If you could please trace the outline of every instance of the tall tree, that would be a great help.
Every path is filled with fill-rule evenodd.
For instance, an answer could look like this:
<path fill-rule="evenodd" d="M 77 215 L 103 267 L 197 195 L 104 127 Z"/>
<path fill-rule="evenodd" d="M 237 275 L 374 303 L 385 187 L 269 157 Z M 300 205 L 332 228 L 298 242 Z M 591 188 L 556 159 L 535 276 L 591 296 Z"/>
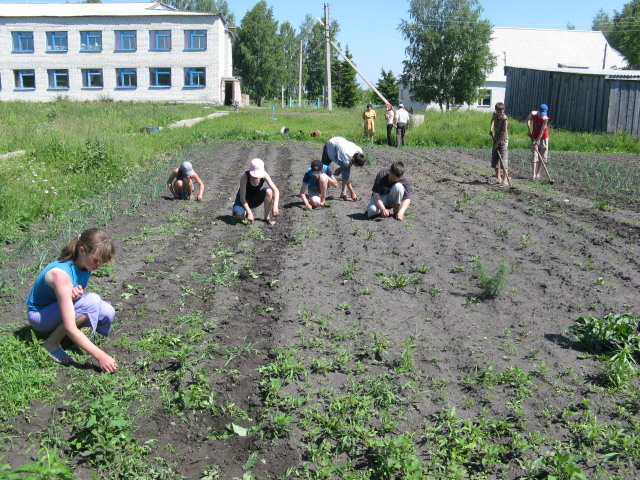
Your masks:
<path fill-rule="evenodd" d="M 332 61 L 332 88 L 333 100 L 336 105 L 340 107 L 351 108 L 357 104 L 359 93 L 359 87 L 356 78 L 356 72 L 346 60 L 339 61 L 336 59 Z M 353 61 L 348 48 L 345 48 L 345 54 L 349 59 Z"/>
<path fill-rule="evenodd" d="M 399 81 L 390 69 L 387 73 L 382 67 L 381 71 L 381 75 L 376 84 L 376 87 L 385 98 L 393 105 L 397 105 L 399 101 Z M 379 102 L 380 100 L 378 96 L 372 91 L 372 96 L 373 102 Z"/>
<path fill-rule="evenodd" d="M 279 33 L 284 59 L 284 72 L 283 85 L 287 96 L 295 96 L 297 99 L 300 46 L 300 39 L 295 30 L 289 22 L 285 22 L 280 25 Z"/>
<path fill-rule="evenodd" d="M 224 17 L 228 25 L 235 25 L 235 15 L 232 13 L 226 0 L 170 0 L 166 4 L 183 11 L 221 13 Z"/>
<path fill-rule="evenodd" d="M 443 108 L 449 109 L 451 105 L 464 102 L 473 103 L 478 97 L 478 90 L 484 83 L 487 76 L 496 65 L 496 58 L 492 54 L 489 46 L 492 35 L 492 27 L 489 21 L 480 19 L 482 9 L 476 0 L 410 0 L 409 21 L 402 20 L 399 28 L 409 45 L 405 51 L 408 59 L 403 61 L 404 71 L 400 80 L 409 87 L 410 95 L 413 100 L 427 103 L 436 102 Z"/>
<path fill-rule="evenodd" d="M 310 15 L 306 15 L 305 19 L 300 28 L 300 34 L 303 39 L 304 61 L 303 80 L 308 98 L 317 98 L 322 96 L 323 88 L 326 84 L 325 65 L 325 38 L 324 29 L 316 19 Z M 339 24 L 334 20 L 331 21 L 329 30 L 331 39 L 335 41 L 336 36 L 339 30 Z M 337 54 L 333 48 L 331 48 L 331 55 L 332 61 L 337 58 Z"/>
<path fill-rule="evenodd" d="M 640 0 L 633 0 L 624 5 L 621 12 L 615 11 L 614 12 L 612 21 L 609 17 L 603 10 L 600 10 L 593 21 L 592 29 L 602 31 L 609 42 L 613 47 L 626 57 L 629 68 L 636 69 L 640 69 Z"/>
<path fill-rule="evenodd" d="M 237 38 L 233 50 L 233 60 L 237 73 L 242 77 L 244 86 L 255 99 L 257 104 L 261 106 L 265 98 L 279 96 L 284 74 L 284 56 L 281 39 L 278 34 L 278 23 L 273 17 L 272 9 L 267 7 L 266 1 L 261 0 L 249 11 L 245 14 L 237 31 Z"/>
<path fill-rule="evenodd" d="M 600 9 L 594 18 L 592 24 L 592 31 L 600 31 L 604 33 L 606 38 L 613 27 L 609 15 L 603 10 L 605 9 Z"/>

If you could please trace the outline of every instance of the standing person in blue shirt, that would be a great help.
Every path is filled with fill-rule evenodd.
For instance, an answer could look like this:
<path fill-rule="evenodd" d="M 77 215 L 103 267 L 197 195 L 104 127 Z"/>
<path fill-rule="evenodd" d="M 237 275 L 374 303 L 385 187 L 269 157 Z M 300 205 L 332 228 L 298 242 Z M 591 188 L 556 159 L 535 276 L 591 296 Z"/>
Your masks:
<path fill-rule="evenodd" d="M 332 171 L 328 166 L 323 164 L 321 160 L 314 160 L 309 168 L 305 171 L 300 192 L 300 196 L 304 203 L 307 210 L 324 206 L 329 186 L 333 187 L 337 187 L 338 183 Z"/>
<path fill-rule="evenodd" d="M 322 164 L 328 166 L 333 162 L 339 166 L 334 172 L 335 176 L 342 175 L 342 186 L 340 196 L 341 199 L 348 200 L 347 189 L 350 195 L 350 200 L 355 201 L 361 199 L 356 193 L 351 181 L 351 166 L 354 165 L 360 167 L 364 166 L 366 158 L 359 146 L 349 141 L 342 137 L 334 137 L 327 141 L 323 148 L 322 157 Z"/>
<path fill-rule="evenodd" d="M 43 346 L 54 361 L 64 364 L 75 362 L 74 358 L 60 346 L 62 340 L 66 335 L 76 344 L 97 360 L 101 369 L 106 372 L 116 372 L 117 365 L 114 359 L 94 344 L 78 327 L 85 326 L 104 336 L 108 336 L 115 316 L 115 310 L 110 304 L 102 300 L 98 294 L 85 292 L 91 272 L 98 269 L 103 264 L 112 260 L 115 252 L 115 247 L 105 232 L 93 227 L 72 240 L 62 251 L 57 261 L 48 264 L 38 275 L 26 303 L 28 308 L 28 319 L 31 326 L 36 332 L 49 335 L 44 341 Z"/>
<path fill-rule="evenodd" d="M 410 204 L 412 190 L 411 183 L 405 172 L 405 168 L 402 162 L 396 161 L 388 168 L 382 169 L 377 175 L 372 188 L 372 195 L 366 211 L 368 218 L 372 218 L 377 216 L 388 217 L 392 215 L 389 209 L 393 209 L 393 215 L 396 220 L 401 221 L 404 219 L 404 215 Z"/>

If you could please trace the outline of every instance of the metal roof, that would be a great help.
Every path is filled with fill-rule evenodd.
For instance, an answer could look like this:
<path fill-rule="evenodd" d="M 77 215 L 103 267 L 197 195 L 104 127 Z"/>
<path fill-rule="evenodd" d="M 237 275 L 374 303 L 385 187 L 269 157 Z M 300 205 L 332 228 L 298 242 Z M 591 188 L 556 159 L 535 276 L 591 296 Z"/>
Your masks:
<path fill-rule="evenodd" d="M 490 45 L 492 53 L 497 56 L 497 66 L 488 77 L 486 81 L 506 82 L 503 66 L 508 66 L 544 70 L 558 69 L 560 67 L 575 67 L 566 69 L 572 72 L 584 73 L 590 71 L 603 74 L 603 58 L 605 63 L 604 69 L 624 68 L 627 64 L 623 56 L 609 45 L 601 31 L 533 29 L 494 27 L 492 40 Z M 615 74 L 621 73 L 616 70 Z"/>
<path fill-rule="evenodd" d="M 604 76 L 609 79 L 640 79 L 640 70 L 619 70 L 613 69 L 599 70 L 595 70 L 579 68 L 538 68 L 516 67 L 511 68 L 521 68 L 531 70 L 565 73 L 588 75 L 597 75 Z M 510 66 L 506 67 L 510 69 Z"/>
<path fill-rule="evenodd" d="M 71 17 L 94 16 L 150 16 L 173 15 L 190 16 L 221 15 L 204 12 L 189 12 L 181 11 L 160 2 L 132 2 L 130 3 L 54 3 L 6 4 L 0 4 L 0 17 Z"/>

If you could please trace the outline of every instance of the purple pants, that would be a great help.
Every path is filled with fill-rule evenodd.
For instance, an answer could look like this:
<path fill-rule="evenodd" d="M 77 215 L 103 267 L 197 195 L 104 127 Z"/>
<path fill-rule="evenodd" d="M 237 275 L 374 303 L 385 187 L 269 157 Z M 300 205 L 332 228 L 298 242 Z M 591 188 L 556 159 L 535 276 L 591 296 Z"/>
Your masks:
<path fill-rule="evenodd" d="M 88 320 L 80 326 L 90 326 L 93 332 L 97 332 L 105 337 L 109 335 L 115 315 L 115 310 L 110 304 L 102 300 L 98 294 L 94 293 L 86 293 L 73 303 L 75 311 L 75 319 L 87 314 Z M 38 311 L 28 311 L 28 319 L 31 326 L 37 333 L 50 333 L 58 327 L 62 321 L 61 312 L 57 301 L 50 304 Z"/>

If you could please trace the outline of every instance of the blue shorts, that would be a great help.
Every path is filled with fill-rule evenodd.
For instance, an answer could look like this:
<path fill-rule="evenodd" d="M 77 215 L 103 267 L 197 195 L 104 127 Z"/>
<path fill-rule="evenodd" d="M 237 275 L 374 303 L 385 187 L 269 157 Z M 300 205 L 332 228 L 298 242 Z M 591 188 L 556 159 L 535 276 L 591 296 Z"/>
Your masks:
<path fill-rule="evenodd" d="M 246 199 L 248 204 L 251 209 L 258 207 L 264 203 L 267 191 L 271 189 L 265 185 L 258 192 L 254 197 L 250 199 Z M 237 194 L 232 210 L 232 215 L 236 217 L 245 216 L 246 212 L 244 208 L 240 202 L 239 194 Z"/>
<path fill-rule="evenodd" d="M 342 176 L 343 181 L 350 181 L 350 175 L 351 165 L 347 166 L 337 160 L 333 163 L 335 163 L 339 166 L 341 170 L 340 172 Z M 326 143 L 323 149 L 321 161 L 322 161 L 323 165 L 329 166 L 332 161 L 328 154 L 327 146 Z"/>

